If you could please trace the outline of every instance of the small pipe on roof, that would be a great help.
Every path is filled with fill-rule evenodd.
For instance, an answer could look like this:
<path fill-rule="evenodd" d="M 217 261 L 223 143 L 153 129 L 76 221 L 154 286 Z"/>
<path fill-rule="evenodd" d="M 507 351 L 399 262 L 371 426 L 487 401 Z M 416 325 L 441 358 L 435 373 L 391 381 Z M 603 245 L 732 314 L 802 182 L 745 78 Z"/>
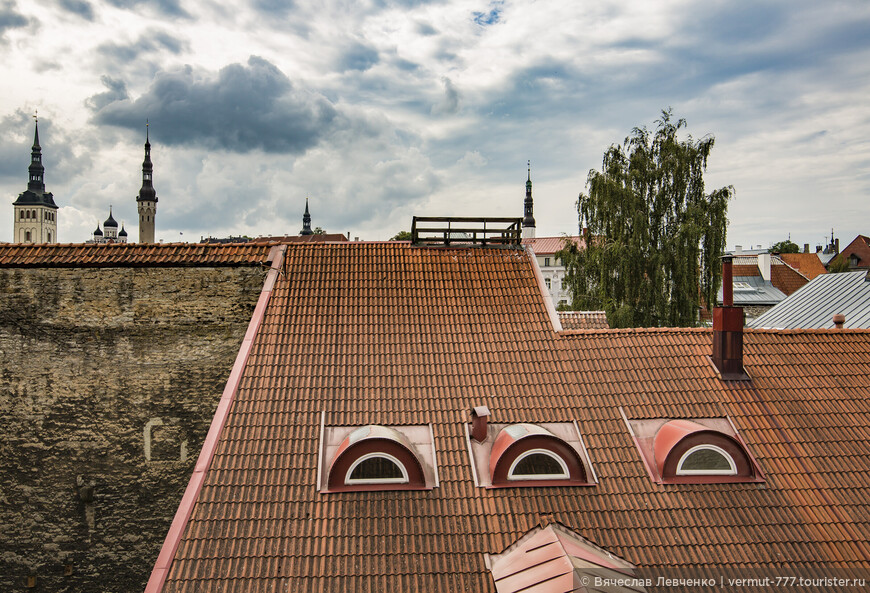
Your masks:
<path fill-rule="evenodd" d="M 833 317 L 833 322 L 836 329 L 843 329 L 845 321 L 845 314 L 835 314 Z"/>

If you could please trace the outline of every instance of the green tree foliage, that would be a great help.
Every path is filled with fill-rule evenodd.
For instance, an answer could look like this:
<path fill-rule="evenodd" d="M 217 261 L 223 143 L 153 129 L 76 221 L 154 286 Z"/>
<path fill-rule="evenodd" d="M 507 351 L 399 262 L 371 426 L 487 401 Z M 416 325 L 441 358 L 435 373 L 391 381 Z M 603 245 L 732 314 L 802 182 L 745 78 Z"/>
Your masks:
<path fill-rule="evenodd" d="M 700 304 L 714 302 L 721 279 L 720 256 L 725 246 L 728 202 L 735 192 L 731 185 L 705 194 L 703 175 L 715 140 L 710 136 L 697 140 L 679 140 L 676 133 L 687 124 L 684 119 L 674 121 L 671 110 L 663 111 L 654 133 L 644 128 L 634 128 L 622 146 L 612 145 L 603 156 L 602 171 L 590 170 L 587 180 L 588 195 L 580 194 L 578 205 L 580 221 L 588 226 L 587 247 L 581 250 L 568 242 L 558 255 L 566 264 L 568 285 L 572 293 L 572 306 L 576 309 L 605 309 L 611 327 L 688 326 L 697 324 Z"/>
<path fill-rule="evenodd" d="M 318 226 L 313 230 L 313 234 L 316 235 L 322 235 L 326 234 L 324 230 L 320 227 Z"/>
<path fill-rule="evenodd" d="M 410 231 L 403 231 L 398 232 L 397 234 L 390 238 L 390 241 L 409 241 L 412 239 L 412 235 Z"/>
<path fill-rule="evenodd" d="M 847 272 L 851 271 L 848 259 L 841 254 L 837 256 L 829 263 L 827 268 L 829 273 L 840 273 Z"/>
<path fill-rule="evenodd" d="M 794 243 L 789 239 L 787 239 L 773 244 L 770 248 L 770 253 L 799 253 L 800 249 L 798 245 Z"/>

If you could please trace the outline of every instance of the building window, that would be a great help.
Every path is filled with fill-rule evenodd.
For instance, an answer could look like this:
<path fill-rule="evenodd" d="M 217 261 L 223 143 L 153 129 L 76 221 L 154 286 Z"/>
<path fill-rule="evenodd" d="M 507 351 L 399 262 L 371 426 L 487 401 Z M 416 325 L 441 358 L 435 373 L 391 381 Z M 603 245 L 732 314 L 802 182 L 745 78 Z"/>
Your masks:
<path fill-rule="evenodd" d="M 737 467 L 732 457 L 725 450 L 713 445 L 698 445 L 688 450 L 680 459 L 677 466 L 676 475 L 737 475 Z"/>
<path fill-rule="evenodd" d="M 544 265 L 545 267 L 549 267 L 550 266 L 551 258 L 547 257 L 545 257 L 544 260 Z"/>
<path fill-rule="evenodd" d="M 759 467 L 728 418 L 674 419 L 642 419 L 630 420 L 626 419 L 626 423 L 641 455 L 642 460 L 654 481 L 661 484 L 681 484 L 752 482 L 763 482 L 764 478 Z"/>
<path fill-rule="evenodd" d="M 547 278 L 545 280 L 546 288 L 549 290 L 551 290 L 551 279 Z"/>
<path fill-rule="evenodd" d="M 28 243 L 32 241 L 31 236 L 31 231 L 26 231 L 25 234 L 25 242 L 29 242 Z"/>
<path fill-rule="evenodd" d="M 563 459 L 552 452 L 545 449 L 532 449 L 520 455 L 512 464 L 508 473 L 508 480 L 519 480 L 542 479 L 548 480 L 569 479 L 570 475 L 567 465 Z"/>
<path fill-rule="evenodd" d="M 322 446 L 318 468 L 318 489 L 322 492 L 387 490 L 424 490 L 438 486 L 435 464 L 434 440 L 430 426 L 385 426 L 372 424 L 356 427 L 324 426 L 322 436 Z"/>
<path fill-rule="evenodd" d="M 488 422 L 489 412 L 484 405 L 474 409 L 473 423 L 467 434 L 470 458 L 476 486 L 487 488 L 503 488 L 557 486 L 593 486 L 597 481 L 576 422 L 497 424 Z M 484 415 L 477 415 L 476 410 L 481 410 Z"/>
<path fill-rule="evenodd" d="M 371 453 L 357 459 L 348 470 L 345 479 L 346 485 L 359 484 L 405 483 L 409 481 L 407 470 L 401 462 L 391 455 L 384 453 Z"/>

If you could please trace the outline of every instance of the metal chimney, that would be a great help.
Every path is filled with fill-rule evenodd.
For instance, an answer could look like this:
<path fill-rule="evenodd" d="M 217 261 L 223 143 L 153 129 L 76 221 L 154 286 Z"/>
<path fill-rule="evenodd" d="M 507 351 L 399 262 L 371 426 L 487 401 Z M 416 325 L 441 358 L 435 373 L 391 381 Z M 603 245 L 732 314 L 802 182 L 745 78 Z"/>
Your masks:
<path fill-rule="evenodd" d="M 723 380 L 750 380 L 743 367 L 743 337 L 744 315 L 742 307 L 733 307 L 733 289 L 732 256 L 724 256 L 723 261 L 723 306 L 713 308 L 713 337 L 712 360 Z"/>

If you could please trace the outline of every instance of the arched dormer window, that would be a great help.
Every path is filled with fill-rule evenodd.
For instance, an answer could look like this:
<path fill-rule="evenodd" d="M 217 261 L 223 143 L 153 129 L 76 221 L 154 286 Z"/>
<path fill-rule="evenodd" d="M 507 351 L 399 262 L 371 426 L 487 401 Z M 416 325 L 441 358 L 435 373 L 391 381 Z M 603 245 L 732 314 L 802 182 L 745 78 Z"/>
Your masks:
<path fill-rule="evenodd" d="M 489 467 L 491 486 L 499 487 L 565 485 L 588 484 L 587 471 L 577 451 L 566 442 L 545 428 L 534 424 L 522 423 L 507 426 L 501 429 L 492 444 Z"/>
<path fill-rule="evenodd" d="M 693 483 L 764 482 L 760 469 L 728 418 L 708 418 L 703 419 L 649 419 L 627 420 L 629 428 L 650 474 L 654 481 L 666 484 Z"/>
<path fill-rule="evenodd" d="M 409 479 L 408 472 L 403 463 L 388 453 L 374 452 L 365 455 L 357 459 L 347 471 L 344 481 L 345 485 L 363 484 L 408 483 Z"/>
<path fill-rule="evenodd" d="M 427 426 L 425 432 L 418 430 L 424 427 L 401 427 L 397 428 L 378 425 L 367 425 L 351 430 L 332 427 L 326 429 L 327 451 L 331 451 L 327 441 L 334 438 L 341 441 L 331 454 L 325 486 L 327 491 L 404 490 L 414 490 L 431 488 L 434 481 L 431 468 L 407 433 L 432 435 Z"/>
<path fill-rule="evenodd" d="M 565 480 L 570 478 L 568 466 L 562 457 L 546 449 L 533 449 L 523 453 L 513 461 L 508 473 L 508 480 L 532 480 L 536 479 L 559 480 Z"/>
<path fill-rule="evenodd" d="M 737 475 L 737 466 L 731 455 L 721 448 L 710 444 L 701 444 L 693 447 L 684 453 L 678 462 L 675 475 Z"/>

